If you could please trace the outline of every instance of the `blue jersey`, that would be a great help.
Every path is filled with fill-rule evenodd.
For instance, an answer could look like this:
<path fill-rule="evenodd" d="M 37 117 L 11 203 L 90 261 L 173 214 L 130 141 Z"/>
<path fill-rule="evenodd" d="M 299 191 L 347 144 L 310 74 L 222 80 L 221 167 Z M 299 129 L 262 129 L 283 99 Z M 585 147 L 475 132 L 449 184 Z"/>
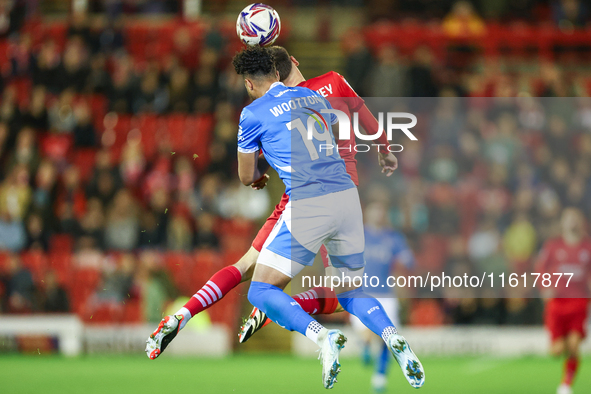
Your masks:
<path fill-rule="evenodd" d="M 402 264 L 407 268 L 411 268 L 415 265 L 414 255 L 409 247 L 403 234 L 397 231 L 387 228 L 378 230 L 367 226 L 365 228 L 365 250 L 364 255 L 366 262 L 365 273 L 369 279 L 375 275 L 379 280 L 379 286 L 365 288 L 369 293 L 378 294 L 383 294 L 392 293 L 392 288 L 387 287 L 387 278 L 392 274 L 393 268 L 396 263 Z"/>
<path fill-rule="evenodd" d="M 272 85 L 265 95 L 255 100 L 241 111 L 238 139 L 238 152 L 251 153 L 261 150 L 269 164 L 276 170 L 286 186 L 286 193 L 294 200 L 321 196 L 355 187 L 346 170 L 344 160 L 340 157 L 331 127 L 337 120 L 335 115 L 320 114 L 322 109 L 332 109 L 327 100 L 314 91 L 303 87 L 288 87 L 278 82 Z M 310 127 L 311 132 L 309 137 L 308 132 Z"/>

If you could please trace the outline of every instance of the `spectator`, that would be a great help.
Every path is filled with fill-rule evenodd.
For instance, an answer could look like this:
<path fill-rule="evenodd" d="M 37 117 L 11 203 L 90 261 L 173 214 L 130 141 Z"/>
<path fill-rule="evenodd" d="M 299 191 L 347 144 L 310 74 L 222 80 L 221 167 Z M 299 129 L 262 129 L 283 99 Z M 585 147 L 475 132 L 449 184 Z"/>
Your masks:
<path fill-rule="evenodd" d="M 22 122 L 23 126 L 32 128 L 39 132 L 46 132 L 49 128 L 49 121 L 46 103 L 46 88 L 41 85 L 34 87 L 31 93 L 31 99 L 27 111 L 23 114 L 23 118 Z"/>
<path fill-rule="evenodd" d="M 104 54 L 98 53 L 91 57 L 89 67 L 88 76 L 86 80 L 85 91 L 90 93 L 107 94 L 111 86 L 111 77 L 106 68 L 106 60 Z"/>
<path fill-rule="evenodd" d="M 588 4 L 583 3 L 579 0 L 555 0 L 552 5 L 553 17 L 556 24 L 561 28 L 566 29 L 579 28 L 584 27 L 588 20 L 589 14 Z"/>
<path fill-rule="evenodd" d="M 83 244 L 92 248 L 104 248 L 104 232 L 105 220 L 103 206 L 100 200 L 96 198 L 88 199 L 87 207 L 85 215 L 81 218 L 80 223 L 81 236 L 84 240 Z M 78 225 L 74 216 L 70 213 L 70 220 L 75 219 L 71 226 L 75 229 Z M 62 220 L 62 225 L 64 224 Z"/>
<path fill-rule="evenodd" d="M 99 302 L 111 303 L 120 305 L 124 300 L 129 298 L 128 295 L 132 292 L 132 288 L 134 283 L 134 279 L 133 275 L 136 263 L 135 258 L 132 254 L 126 253 L 121 256 L 115 270 L 107 270 L 103 272 L 102 282 L 97 289 L 97 297 Z"/>
<path fill-rule="evenodd" d="M 120 172 L 122 180 L 127 187 L 133 188 L 139 186 L 140 178 L 144 173 L 144 170 L 146 165 L 146 161 L 143 154 L 142 147 L 138 140 L 131 140 L 124 146 L 120 164 Z"/>
<path fill-rule="evenodd" d="M 481 36 L 485 33 L 486 29 L 484 22 L 475 12 L 471 3 L 467 1 L 457 1 L 453 6 L 451 12 L 443 19 L 442 28 L 446 34 L 452 37 L 464 37 Z"/>
<path fill-rule="evenodd" d="M 15 146 L 8 163 L 8 168 L 10 169 L 16 166 L 24 166 L 27 170 L 29 174 L 34 173 L 37 169 L 41 160 L 39 151 L 36 142 L 36 138 L 35 131 L 29 127 L 25 127 L 20 130 L 17 136 Z"/>
<path fill-rule="evenodd" d="M 434 68 L 434 57 L 430 49 L 425 46 L 420 46 L 415 51 L 413 55 L 413 60 L 409 67 L 408 76 L 410 83 L 409 92 L 409 96 L 414 97 L 438 97 L 438 86 L 437 86 Z"/>
<path fill-rule="evenodd" d="M 120 55 L 114 58 L 114 71 L 111 76 L 112 80 L 111 87 L 108 94 L 110 110 L 119 113 L 126 113 L 132 110 L 133 91 L 135 82 L 132 74 L 133 70 L 133 63 L 132 59 L 125 55 Z"/>
<path fill-rule="evenodd" d="M 68 134 L 72 133 L 76 124 L 76 119 L 73 108 L 75 95 L 73 90 L 69 89 L 65 89 L 59 96 L 58 100 L 50 107 L 49 114 L 50 131 L 57 133 L 64 133 Z"/>
<path fill-rule="evenodd" d="M 51 38 L 47 38 L 43 43 L 37 55 L 33 71 L 33 76 L 32 80 L 34 85 L 44 86 L 52 93 L 57 93 L 61 87 L 58 83 L 58 72 L 61 62 L 61 57 L 57 49 L 55 42 Z"/>
<path fill-rule="evenodd" d="M 107 150 L 100 150 L 96 156 L 96 163 L 93 174 L 88 184 L 86 193 L 89 198 L 94 197 L 98 198 L 104 206 L 108 206 L 111 202 L 115 194 L 122 184 L 118 169 L 113 166 L 111 159 L 111 153 Z"/>
<path fill-rule="evenodd" d="M 70 305 L 69 298 L 66 291 L 63 286 L 59 283 L 55 272 L 50 271 L 45 275 L 44 282 L 44 286 L 41 297 L 42 299 L 42 309 L 44 312 L 55 313 L 66 313 L 70 312 Z"/>
<path fill-rule="evenodd" d="M 13 168 L 5 180 L 0 185 L 0 216 L 3 220 L 20 222 L 24 219 L 30 204 L 32 195 L 32 191 L 29 182 L 29 172 L 25 164 L 16 164 Z"/>
<path fill-rule="evenodd" d="M 202 213 L 198 218 L 198 230 L 196 236 L 196 246 L 199 248 L 210 249 L 217 249 L 219 246 L 219 240 L 217 236 L 214 231 L 215 220 L 216 220 L 215 216 L 209 213 Z"/>
<path fill-rule="evenodd" d="M 139 87 L 135 92 L 133 100 L 133 113 L 140 113 L 145 112 L 150 113 L 156 113 L 158 114 L 164 112 L 168 103 L 168 92 L 160 86 L 160 77 L 157 70 L 152 69 L 145 72 L 141 79 Z"/>
<path fill-rule="evenodd" d="M 396 49 L 392 46 L 384 46 L 379 51 L 377 63 L 373 68 L 369 77 L 370 80 L 369 85 L 370 92 L 373 97 L 403 97 L 407 95 L 407 88 L 406 84 L 407 80 L 407 70 L 401 63 L 397 55 Z"/>
<path fill-rule="evenodd" d="M 22 265 L 20 258 L 15 253 L 9 257 L 7 275 L 2 280 L 5 290 L 6 305 L 3 309 L 13 313 L 23 313 L 30 312 L 36 309 L 37 305 L 35 303 L 36 289 L 33 281 L 33 277 L 30 271 Z"/>
<path fill-rule="evenodd" d="M 192 94 L 188 70 L 182 67 L 177 67 L 170 73 L 170 80 L 167 88 L 168 90 L 168 111 L 175 112 L 188 113 L 190 109 L 189 105 Z"/>
<path fill-rule="evenodd" d="M 33 212 L 28 217 L 26 220 L 27 244 L 26 248 L 30 250 L 35 249 L 43 251 L 48 251 L 49 247 L 49 235 L 45 226 L 41 215 L 37 213 Z"/>
<path fill-rule="evenodd" d="M 115 196 L 106 216 L 105 229 L 105 246 L 109 249 L 127 251 L 131 251 L 137 246 L 139 239 L 139 228 L 138 207 L 136 202 L 130 192 L 126 189 L 121 189 Z"/>
<path fill-rule="evenodd" d="M 189 251 L 193 249 L 194 236 L 191 224 L 183 212 L 174 212 L 167 228 L 167 240 L 166 245 L 168 250 L 177 251 Z"/>
<path fill-rule="evenodd" d="M 35 188 L 33 191 L 29 210 L 33 211 L 41 215 L 41 218 L 45 225 L 46 230 L 50 232 L 57 228 L 57 225 L 54 214 L 54 203 L 56 195 L 56 185 L 57 175 L 55 165 L 51 162 L 47 160 L 43 160 L 40 165 L 35 177 Z"/>
<path fill-rule="evenodd" d="M 75 126 L 73 127 L 74 147 L 94 147 L 96 144 L 95 128 L 92 122 L 92 115 L 88 103 L 84 100 L 77 103 L 74 107 Z"/>
<path fill-rule="evenodd" d="M 12 69 L 11 73 L 13 77 L 29 77 L 31 73 L 34 59 L 32 52 L 32 41 L 29 34 L 21 34 L 18 38 L 18 43 L 11 45 L 9 54 Z"/>
<path fill-rule="evenodd" d="M 373 59 L 367 47 L 364 42 L 361 32 L 352 32 L 345 43 L 346 46 L 345 73 L 347 80 L 355 91 L 362 97 L 369 95 L 366 88 L 366 77 L 370 72 L 373 67 Z"/>

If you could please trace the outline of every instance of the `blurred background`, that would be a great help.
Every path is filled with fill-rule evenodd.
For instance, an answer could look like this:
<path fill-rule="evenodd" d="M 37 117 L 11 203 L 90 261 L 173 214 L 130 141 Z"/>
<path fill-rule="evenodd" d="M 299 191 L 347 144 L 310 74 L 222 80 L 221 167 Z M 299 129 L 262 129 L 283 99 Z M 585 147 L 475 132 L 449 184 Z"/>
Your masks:
<path fill-rule="evenodd" d="M 74 317 L 82 339 L 71 353 L 142 351 L 130 327 L 154 327 L 176 302 L 192 295 L 213 273 L 241 257 L 284 189 L 276 177 L 263 192 L 242 187 L 237 177 L 236 142 L 238 115 L 248 100 L 241 80 L 229 62 L 241 45 L 235 34 L 235 18 L 248 1 L 150 0 L 0 0 L 0 321 L 28 315 L 45 319 Z M 457 264 L 470 271 L 489 264 L 510 270 L 529 270 L 542 242 L 558 233 L 558 219 L 564 205 L 577 206 L 589 217 L 591 210 L 591 24 L 591 7 L 584 0 L 396 0 L 348 0 L 340 1 L 280 0 L 269 3 L 281 16 L 282 32 L 278 42 L 299 60 L 304 77 L 311 78 L 331 70 L 339 71 L 362 97 L 446 97 L 421 123 L 418 142 L 405 145 L 395 177 L 386 179 L 375 175 L 374 155 L 358 154 L 364 200 L 386 191 L 391 224 L 405 234 L 415 254 L 418 273 Z M 420 298 L 403 300 L 401 318 L 408 331 L 437 327 L 535 326 L 539 345 L 530 351 L 543 354 L 542 302 L 523 293 L 507 298 Z M 227 353 L 237 349 L 234 337 L 241 316 L 250 310 L 243 285 L 211 309 L 195 329 L 202 336 L 210 324 L 226 337 L 220 351 L 198 347 L 193 352 Z M 0 352 L 56 352 L 62 334 L 38 335 L 33 326 L 27 336 L 0 331 Z M 291 347 L 284 331 L 271 329 L 245 350 L 288 351 Z M 546 112 L 531 97 L 575 97 L 570 105 Z M 456 96 L 469 105 L 459 116 L 453 103 Z M 327 318 L 332 323 L 348 323 L 343 314 Z"/>

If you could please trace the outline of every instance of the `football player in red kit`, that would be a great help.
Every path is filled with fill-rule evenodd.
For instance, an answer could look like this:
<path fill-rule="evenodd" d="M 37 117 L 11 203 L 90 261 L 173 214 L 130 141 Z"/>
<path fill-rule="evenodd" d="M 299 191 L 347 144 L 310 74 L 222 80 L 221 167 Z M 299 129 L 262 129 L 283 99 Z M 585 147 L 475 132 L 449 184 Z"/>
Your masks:
<path fill-rule="evenodd" d="M 580 346 L 586 335 L 585 327 L 588 314 L 588 300 L 590 296 L 591 270 L 591 239 L 585 235 L 585 221 L 582 212 L 575 208 L 567 208 L 562 212 L 561 223 L 562 236 L 547 241 L 543 246 L 536 267 L 536 273 L 540 273 L 537 284 L 546 300 L 545 311 L 545 324 L 551 336 L 551 353 L 555 356 L 566 356 L 563 379 L 557 391 L 558 394 L 572 394 L 572 384 L 580 362 Z"/>
<path fill-rule="evenodd" d="M 250 279 L 260 251 L 262 247 L 289 200 L 285 193 L 280 202 L 259 231 L 247 253 L 235 264 L 224 268 L 214 274 L 191 298 L 176 314 L 165 317 L 147 341 L 146 352 L 149 358 L 156 359 L 192 317 L 216 303 L 226 294 L 239 284 Z M 282 53 L 283 66 L 277 65 L 281 81 L 287 86 L 304 86 L 317 91 L 324 96 L 328 96 L 333 107 L 346 113 L 359 112 L 359 123 L 369 133 L 375 133 L 379 127 L 378 122 L 365 105 L 363 100 L 357 95 L 342 76 L 333 71 L 306 82 L 297 67 L 299 63 L 294 58 L 289 56 L 284 48 L 273 47 L 273 57 Z M 293 297 L 303 309 L 310 314 L 330 314 L 341 308 L 333 291 L 327 288 L 317 287 Z M 384 133 L 376 140 L 380 147 L 378 154 L 378 162 L 386 176 L 390 176 L 397 167 L 397 158 L 386 149 L 389 143 Z M 338 141 L 340 155 L 344 159 L 347 171 L 356 185 L 358 184 L 354 145 L 355 139 L 344 141 Z M 267 321 L 266 316 L 255 308 L 246 325 L 241 328 L 240 342 L 244 341 Z M 265 186 L 269 176 L 265 175 L 250 186 L 259 190 Z M 321 254 L 327 266 L 326 249 L 322 248 Z M 336 100 L 330 100 L 330 97 L 340 98 Z"/>

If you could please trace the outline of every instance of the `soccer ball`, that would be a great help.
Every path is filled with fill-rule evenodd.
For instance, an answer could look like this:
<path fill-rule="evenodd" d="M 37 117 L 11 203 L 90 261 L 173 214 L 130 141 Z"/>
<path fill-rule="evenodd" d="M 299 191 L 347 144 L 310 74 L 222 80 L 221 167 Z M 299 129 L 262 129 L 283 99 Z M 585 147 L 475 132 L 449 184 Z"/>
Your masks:
<path fill-rule="evenodd" d="M 252 46 L 256 45 L 265 46 L 270 45 L 276 40 L 280 33 L 281 27 L 280 19 L 278 13 L 270 6 L 260 3 L 253 3 L 242 10 L 238 17 L 236 25 L 237 34 L 240 40 L 247 45 Z"/>

